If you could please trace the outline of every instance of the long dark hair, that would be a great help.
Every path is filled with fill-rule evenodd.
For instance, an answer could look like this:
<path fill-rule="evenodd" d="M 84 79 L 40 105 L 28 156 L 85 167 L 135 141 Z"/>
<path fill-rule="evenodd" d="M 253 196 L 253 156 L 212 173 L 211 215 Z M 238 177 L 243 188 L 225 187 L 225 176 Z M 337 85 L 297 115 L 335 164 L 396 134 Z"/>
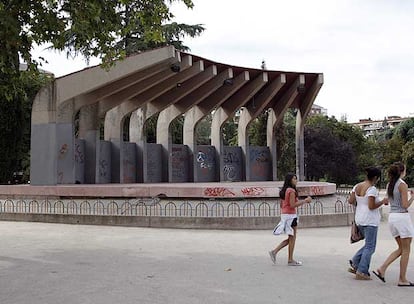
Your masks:
<path fill-rule="evenodd" d="M 282 188 L 280 191 L 279 195 L 281 199 L 285 199 L 285 195 L 287 188 L 292 188 L 295 190 L 296 194 L 296 196 L 298 195 L 297 191 L 296 186 L 293 185 L 292 182 L 293 177 L 296 177 L 296 174 L 292 173 L 288 173 L 285 177 L 284 183 Z"/>
<path fill-rule="evenodd" d="M 405 166 L 403 163 L 399 162 L 394 162 L 396 163 L 392 164 L 388 170 L 389 183 L 388 184 L 387 189 L 387 193 L 389 197 L 393 198 L 393 194 L 395 185 L 396 183 L 400 177 L 401 173 L 405 170 Z"/>

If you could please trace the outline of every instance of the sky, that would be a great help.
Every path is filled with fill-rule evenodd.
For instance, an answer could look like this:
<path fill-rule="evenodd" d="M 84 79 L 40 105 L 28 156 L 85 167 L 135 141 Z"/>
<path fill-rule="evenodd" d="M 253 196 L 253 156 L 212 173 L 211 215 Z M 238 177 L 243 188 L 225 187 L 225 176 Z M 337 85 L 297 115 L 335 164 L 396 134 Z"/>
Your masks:
<path fill-rule="evenodd" d="M 368 118 L 381 120 L 388 116 L 396 115 L 404 117 L 414 116 L 414 38 L 414 0 L 257 0 L 253 1 L 239 0 L 193 0 L 194 8 L 190 11 L 181 2 L 174 2 L 171 8 L 177 23 L 202 24 L 207 30 L 198 38 L 184 38 L 184 44 L 191 48 L 190 53 L 218 62 L 249 68 L 259 68 L 263 59 L 268 70 L 320 73 L 324 73 L 324 83 L 314 103 L 327 109 L 329 115 L 352 122 Z M 52 72 L 58 77 L 80 70 L 87 66 L 82 58 L 66 58 L 66 54 L 62 54 L 39 47 L 32 52 L 34 56 L 44 56 L 48 62 L 42 68 Z M 90 65 L 98 64 L 98 60 L 91 60 Z"/>

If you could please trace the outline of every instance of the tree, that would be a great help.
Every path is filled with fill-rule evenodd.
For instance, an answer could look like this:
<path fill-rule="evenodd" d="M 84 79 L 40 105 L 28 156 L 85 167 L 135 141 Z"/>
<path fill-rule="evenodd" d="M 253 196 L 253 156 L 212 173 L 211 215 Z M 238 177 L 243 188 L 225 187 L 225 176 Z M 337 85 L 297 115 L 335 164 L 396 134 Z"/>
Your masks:
<path fill-rule="evenodd" d="M 253 120 L 249 127 L 248 132 L 250 140 L 250 145 L 255 146 L 266 146 L 267 144 L 266 132 L 267 128 L 267 113 L 265 112 L 261 114 L 257 117 L 257 118 Z"/>
<path fill-rule="evenodd" d="M 13 122 L 0 127 L 0 137 L 2 141 L 2 152 L 6 157 L 19 155 L 17 151 L 19 145 L 17 141 L 19 126 L 13 123 L 26 117 L 31 110 L 31 101 L 35 94 L 30 93 L 32 88 L 29 84 L 34 83 L 42 77 L 37 67 L 43 62 L 43 58 L 33 59 L 30 52 L 34 44 L 43 45 L 49 45 L 53 49 L 60 51 L 65 51 L 68 56 L 83 55 L 87 61 L 92 57 L 101 58 L 103 67 L 109 67 L 116 60 L 121 59 L 130 53 L 170 44 L 184 50 L 189 49 L 182 43 L 181 38 L 187 35 L 194 37 L 200 35 L 205 29 L 200 25 L 190 25 L 174 23 L 169 23 L 173 17 L 168 6 L 175 0 L 50 0 L 46 1 L 30 0 L 25 1 L 17 0 L 0 1 L 0 104 L 1 114 Z M 11 169 L 12 163 L 21 163 L 22 160 L 7 159 L 0 162 L 0 182 L 7 181 L 6 177 L 16 169 Z M 184 3 L 189 8 L 193 8 L 192 0 L 176 0 Z M 27 71 L 21 72 L 20 65 L 21 58 L 27 65 Z M 26 132 L 24 141 L 28 141 L 29 136 Z M 28 159 L 27 150 L 24 159 Z M 30 106 L 25 106 L 28 101 Z"/>
<path fill-rule="evenodd" d="M 402 148 L 402 160 L 405 164 L 407 168 L 407 173 L 405 178 L 406 182 L 410 185 L 414 185 L 414 140 L 413 140 L 406 143 L 405 144 Z"/>
<path fill-rule="evenodd" d="M 348 183 L 354 183 L 358 172 L 357 167 L 355 153 L 350 143 L 342 140 L 332 132 L 332 130 L 323 126 L 308 126 L 305 130 L 305 150 L 306 178 L 309 180 L 328 180 L 339 184 Z"/>
<path fill-rule="evenodd" d="M 20 182 L 27 182 L 29 179 L 30 157 L 28 152 L 30 148 L 31 113 L 32 101 L 39 89 L 49 81 L 51 76 L 47 74 L 37 74 L 26 71 L 22 71 L 20 76 L 25 88 L 25 94 L 20 98 L 14 96 L 9 102 L 0 102 L 0 169 L 0 183 L 14 182 L 16 179 Z"/>
<path fill-rule="evenodd" d="M 238 116 L 233 116 L 224 124 L 222 128 L 223 140 L 223 145 L 232 146 L 237 146 L 238 144 L 238 138 L 237 134 L 238 128 Z"/>
<path fill-rule="evenodd" d="M 399 136 L 404 142 L 414 141 L 414 118 L 409 118 L 411 119 L 406 120 L 397 126 L 394 132 L 394 134 Z"/>
<path fill-rule="evenodd" d="M 289 109 L 285 115 L 283 121 L 283 123 L 278 126 L 275 131 L 277 144 L 276 147 L 278 159 L 277 167 L 278 177 L 279 180 L 284 180 L 285 176 L 288 172 L 294 172 L 296 165 L 296 157 L 295 128 L 296 122 L 294 109 Z"/>
<path fill-rule="evenodd" d="M 353 183 L 361 178 L 365 167 L 375 164 L 375 149 L 372 149 L 367 140 L 363 135 L 360 129 L 348 124 L 344 121 L 339 121 L 332 117 L 317 115 L 308 118 L 305 127 L 305 152 L 307 156 L 305 160 L 308 175 L 310 179 L 321 178 L 320 170 L 326 170 L 326 178 L 337 183 Z"/>
<path fill-rule="evenodd" d="M 182 39 L 187 36 L 194 37 L 199 36 L 205 29 L 202 25 L 198 24 L 194 25 L 190 25 L 174 22 L 168 23 L 174 16 L 169 10 L 168 6 L 164 0 L 148 0 L 144 1 L 126 1 L 124 5 L 120 5 L 119 10 L 119 15 L 123 26 L 121 34 L 121 39 L 117 42 L 116 47 L 120 50 L 125 51 L 126 55 L 141 51 L 151 49 L 168 45 L 172 45 L 179 50 L 188 51 L 188 47 L 184 45 Z M 185 0 L 183 1 L 189 9 L 193 7 L 192 1 Z"/>

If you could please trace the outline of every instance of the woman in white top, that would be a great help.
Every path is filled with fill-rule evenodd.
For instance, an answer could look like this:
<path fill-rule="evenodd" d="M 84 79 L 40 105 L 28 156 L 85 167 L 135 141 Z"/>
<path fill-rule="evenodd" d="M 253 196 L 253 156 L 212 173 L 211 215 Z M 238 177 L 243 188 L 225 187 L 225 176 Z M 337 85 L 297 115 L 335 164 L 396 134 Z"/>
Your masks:
<path fill-rule="evenodd" d="M 359 249 L 350 261 L 350 265 L 349 272 L 354 273 L 357 280 L 370 280 L 369 269 L 371 258 L 375 251 L 376 245 L 378 226 L 380 222 L 380 213 L 378 208 L 383 204 L 389 204 L 387 199 L 380 200 L 378 196 L 378 191 L 375 186 L 375 185 L 381 176 L 381 171 L 377 168 L 371 167 L 366 169 L 367 175 L 366 179 L 362 182 L 355 185 L 348 201 L 351 205 L 356 203 L 355 217 L 355 221 L 365 238 L 365 243 L 363 247 Z"/>
<path fill-rule="evenodd" d="M 414 194 L 412 190 L 410 192 L 412 198 L 408 199 L 408 186 L 403 180 L 406 173 L 406 169 L 404 164 L 399 162 L 393 164 L 389 169 L 389 183 L 387 187 L 387 192 L 390 202 L 390 212 L 388 220 L 390 230 L 397 243 L 398 248 L 390 254 L 383 264 L 377 270 L 372 272 L 385 283 L 385 274 L 386 270 L 390 264 L 400 257 L 400 270 L 398 286 L 403 287 L 414 287 L 414 283 L 407 280 L 406 275 L 407 267 L 410 253 L 411 241 L 414 235 L 414 228 L 408 210 L 414 199 Z"/>

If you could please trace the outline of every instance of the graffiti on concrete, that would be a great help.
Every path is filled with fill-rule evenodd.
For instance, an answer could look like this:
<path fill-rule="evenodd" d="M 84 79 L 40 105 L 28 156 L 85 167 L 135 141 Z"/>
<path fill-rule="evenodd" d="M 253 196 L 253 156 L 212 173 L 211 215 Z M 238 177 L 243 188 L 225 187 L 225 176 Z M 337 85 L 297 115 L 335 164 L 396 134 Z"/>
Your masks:
<path fill-rule="evenodd" d="M 310 193 L 311 191 L 311 195 L 323 195 L 325 194 L 324 187 L 320 186 L 311 186 Z"/>
<path fill-rule="evenodd" d="M 199 165 L 201 169 L 207 169 L 212 170 L 210 169 L 214 168 L 214 154 L 208 153 L 204 153 L 203 151 L 199 151 L 197 155 L 197 162 Z"/>
<path fill-rule="evenodd" d="M 230 197 L 235 196 L 235 193 L 228 189 L 223 187 L 211 187 L 204 189 L 204 194 L 205 196 L 214 197 Z"/>
<path fill-rule="evenodd" d="M 75 156 L 74 154 L 75 161 L 76 163 L 83 164 L 84 162 L 84 154 L 82 150 L 81 145 L 79 143 L 75 143 Z"/>
<path fill-rule="evenodd" d="M 58 158 L 60 159 L 64 159 L 68 151 L 68 144 L 64 143 L 64 145 L 63 143 L 59 150 L 59 154 Z"/>
<path fill-rule="evenodd" d="M 262 195 L 265 191 L 264 188 L 260 187 L 246 187 L 242 189 L 241 188 L 241 192 L 246 196 L 258 196 Z"/>
<path fill-rule="evenodd" d="M 171 156 L 170 161 L 171 159 L 171 170 L 172 170 L 171 174 L 172 182 L 187 182 L 188 180 L 188 158 L 189 160 L 188 151 L 188 147 L 185 145 L 173 145 L 172 147 Z"/>
<path fill-rule="evenodd" d="M 108 173 L 108 165 L 109 165 L 107 161 L 108 160 L 103 159 L 99 161 L 99 173 L 101 177 L 106 177 Z"/>

